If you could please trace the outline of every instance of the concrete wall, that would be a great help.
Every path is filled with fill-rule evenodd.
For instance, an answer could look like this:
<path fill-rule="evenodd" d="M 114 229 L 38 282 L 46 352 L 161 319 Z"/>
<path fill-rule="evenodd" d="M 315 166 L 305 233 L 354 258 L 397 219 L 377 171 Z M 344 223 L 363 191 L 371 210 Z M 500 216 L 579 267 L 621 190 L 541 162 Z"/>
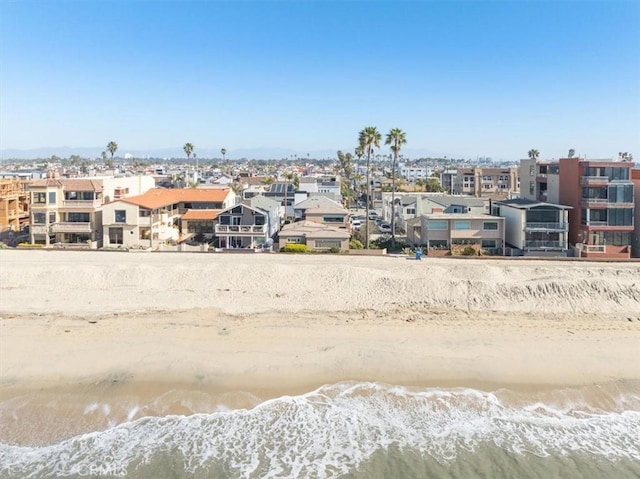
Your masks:
<path fill-rule="evenodd" d="M 525 236 L 526 210 L 523 210 L 502 205 L 500 207 L 500 213 L 501 217 L 505 218 L 505 242 L 510 245 L 519 249 L 523 249 L 524 247 Z"/>

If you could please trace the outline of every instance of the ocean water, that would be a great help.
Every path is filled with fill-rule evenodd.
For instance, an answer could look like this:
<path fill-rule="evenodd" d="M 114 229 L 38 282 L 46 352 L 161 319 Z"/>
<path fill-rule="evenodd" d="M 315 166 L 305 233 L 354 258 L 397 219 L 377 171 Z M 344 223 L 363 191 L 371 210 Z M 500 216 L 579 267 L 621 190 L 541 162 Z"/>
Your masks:
<path fill-rule="evenodd" d="M 0 444 L 0 478 L 103 477 L 154 478 L 546 478 L 640 478 L 640 383 L 619 381 L 606 384 L 523 393 L 504 389 L 491 392 L 468 389 L 409 388 L 378 383 L 344 382 L 325 386 L 304 395 L 272 399 L 249 409 L 233 409 L 201 414 L 136 417 L 140 408 L 131 410 L 130 419 L 104 429 L 37 446 Z M 95 413 L 95 408 L 86 406 L 83 414 Z M 6 405 L 0 405 L 0 412 L 7 414 Z"/>

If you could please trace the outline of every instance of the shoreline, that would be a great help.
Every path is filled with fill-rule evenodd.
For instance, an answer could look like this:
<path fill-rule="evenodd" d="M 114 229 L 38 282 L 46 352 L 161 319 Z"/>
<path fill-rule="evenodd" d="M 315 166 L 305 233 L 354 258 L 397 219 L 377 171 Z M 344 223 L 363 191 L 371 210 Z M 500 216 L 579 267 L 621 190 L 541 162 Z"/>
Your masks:
<path fill-rule="evenodd" d="M 372 382 L 420 388 L 472 388 L 490 392 L 504 388 L 531 396 L 554 390 L 603 384 L 628 384 L 640 394 L 640 265 L 560 264 L 547 261 L 491 264 L 481 261 L 408 261 L 385 258 L 304 258 L 269 255 L 234 257 L 187 255 L 88 255 L 99 260 L 86 263 L 83 253 L 59 255 L 0 252 L 0 442 L 53 440 L 128 420 L 140 417 L 144 405 L 154 414 L 209 412 L 217 406 L 247 408 L 278 396 L 306 394 L 322 385 L 345 381 Z M 91 409 L 96 402 L 112 412 L 104 416 Z M 64 410 L 64 397 L 75 406 Z"/>

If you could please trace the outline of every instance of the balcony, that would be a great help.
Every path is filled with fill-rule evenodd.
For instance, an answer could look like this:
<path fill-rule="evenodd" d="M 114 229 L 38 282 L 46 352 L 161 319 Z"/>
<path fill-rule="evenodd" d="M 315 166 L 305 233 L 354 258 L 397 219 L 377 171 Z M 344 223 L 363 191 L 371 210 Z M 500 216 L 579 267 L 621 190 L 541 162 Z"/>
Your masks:
<path fill-rule="evenodd" d="M 581 207 L 590 208 L 634 208 L 634 202 L 629 203 L 621 202 L 612 202 L 607 198 L 581 198 L 580 203 Z"/>
<path fill-rule="evenodd" d="M 34 234 L 35 235 L 46 235 L 48 234 L 47 227 L 46 225 L 31 225 L 30 228 L 30 232 Z"/>
<path fill-rule="evenodd" d="M 50 225 L 50 229 L 52 233 L 92 233 L 91 222 L 58 222 Z"/>
<path fill-rule="evenodd" d="M 609 178 L 606 176 L 581 176 L 581 186 L 605 186 L 609 184 Z"/>
<path fill-rule="evenodd" d="M 62 208 L 69 209 L 94 209 L 99 208 L 102 204 L 102 200 L 62 200 Z"/>
<path fill-rule="evenodd" d="M 525 230 L 528 231 L 568 231 L 568 223 L 555 223 L 533 222 L 528 222 L 525 226 Z"/>
<path fill-rule="evenodd" d="M 249 235 L 261 235 L 266 233 L 266 225 L 221 225 L 217 224 L 215 227 L 215 234 L 228 234 L 236 236 Z"/>
<path fill-rule="evenodd" d="M 525 241 L 525 249 L 530 250 L 535 249 L 539 249 L 543 250 L 548 249 L 559 249 L 561 250 L 566 249 L 566 243 L 561 241 L 532 240 L 527 240 L 529 241 Z"/>

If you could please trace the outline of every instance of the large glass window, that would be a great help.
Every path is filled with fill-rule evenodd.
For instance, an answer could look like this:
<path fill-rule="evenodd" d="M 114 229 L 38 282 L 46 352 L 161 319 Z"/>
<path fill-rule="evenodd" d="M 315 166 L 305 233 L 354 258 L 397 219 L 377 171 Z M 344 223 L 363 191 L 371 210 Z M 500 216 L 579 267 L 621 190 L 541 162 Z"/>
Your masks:
<path fill-rule="evenodd" d="M 323 222 L 326 223 L 343 223 L 345 218 L 341 215 L 324 215 L 323 218 Z"/>
<path fill-rule="evenodd" d="M 529 224 L 531 222 L 540 223 L 555 223 L 559 222 L 559 210 L 552 208 L 547 208 L 541 207 L 539 208 L 534 208 L 527 211 L 526 216 L 526 220 Z"/>
<path fill-rule="evenodd" d="M 608 220 L 607 224 L 610 226 L 633 226 L 633 209 L 631 208 L 624 209 L 618 208 L 620 209 L 608 209 Z"/>
<path fill-rule="evenodd" d="M 341 248 L 341 241 L 339 240 L 316 240 L 315 243 L 315 247 L 318 248 Z"/>
<path fill-rule="evenodd" d="M 43 192 L 34 192 L 33 195 L 33 203 L 36 204 L 45 204 L 46 202 L 46 194 Z"/>
<path fill-rule="evenodd" d="M 45 224 L 46 220 L 46 214 L 43 212 L 36 212 L 33 214 L 33 218 L 34 224 Z"/>
<path fill-rule="evenodd" d="M 56 204 L 57 200 L 56 199 L 56 192 L 52 192 L 54 191 L 48 193 L 48 203 L 51 204 Z"/>
<path fill-rule="evenodd" d="M 634 188 L 633 184 L 615 184 L 609 186 L 608 190 L 609 198 L 609 202 L 614 203 L 634 203 L 633 188 Z"/>
<path fill-rule="evenodd" d="M 67 214 L 67 221 L 70 222 L 80 222 L 85 223 L 90 222 L 90 213 L 85 213 L 71 212 Z"/>
<path fill-rule="evenodd" d="M 109 228 L 109 240 L 110 244 L 123 244 L 123 228 L 119 227 L 116 228 L 112 227 L 113 228 Z"/>
<path fill-rule="evenodd" d="M 498 230 L 498 222 L 483 222 L 483 230 Z"/>
<path fill-rule="evenodd" d="M 118 223 L 126 223 L 126 210 L 115 210 L 115 222 Z"/>
<path fill-rule="evenodd" d="M 467 230 L 471 229 L 471 222 L 469 221 L 454 221 L 453 229 L 458 230 Z"/>
<path fill-rule="evenodd" d="M 427 222 L 427 228 L 431 230 L 447 230 L 448 228 L 448 222 L 446 221 L 440 221 L 430 220 L 428 221 Z"/>

